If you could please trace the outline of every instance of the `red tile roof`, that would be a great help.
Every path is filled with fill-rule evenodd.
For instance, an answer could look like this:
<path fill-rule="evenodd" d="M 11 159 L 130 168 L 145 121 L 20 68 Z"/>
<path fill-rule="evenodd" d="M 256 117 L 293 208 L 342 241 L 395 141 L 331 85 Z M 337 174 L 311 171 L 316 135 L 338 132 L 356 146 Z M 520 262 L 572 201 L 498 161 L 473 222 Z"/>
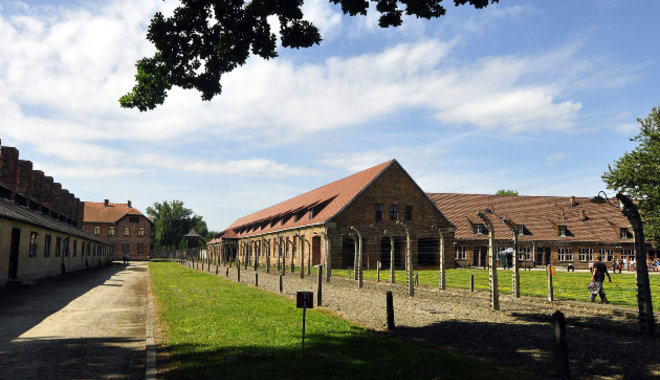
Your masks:
<path fill-rule="evenodd" d="M 106 206 L 104 202 L 84 202 L 84 211 L 83 222 L 114 223 L 126 215 L 143 215 L 140 211 L 134 208 L 130 207 L 125 203 L 110 203 Z"/>
<path fill-rule="evenodd" d="M 396 160 L 391 160 L 318 188 L 237 220 L 227 229 L 227 233 L 235 232 L 237 238 L 239 238 L 318 224 L 328 221 L 342 210 L 364 189 Z"/>
<path fill-rule="evenodd" d="M 475 235 L 473 225 L 485 223 L 475 214 L 491 206 L 496 215 L 491 214 L 489 218 L 493 226 L 496 239 L 511 239 L 511 230 L 497 216 L 510 219 L 513 223 L 524 226 L 529 235 L 520 236 L 518 240 L 593 242 L 632 242 L 631 238 L 621 239 L 620 228 L 629 228 L 629 220 L 618 210 L 618 202 L 615 198 L 610 200 L 615 207 L 607 203 L 593 203 L 588 197 L 573 197 L 575 201 L 574 205 L 570 204 L 571 197 L 543 196 L 503 196 L 476 194 L 427 193 L 446 217 L 456 225 L 455 238 L 460 239 L 480 239 L 487 240 L 488 235 Z M 559 237 L 559 226 L 565 226 L 569 232 L 569 236 Z"/>

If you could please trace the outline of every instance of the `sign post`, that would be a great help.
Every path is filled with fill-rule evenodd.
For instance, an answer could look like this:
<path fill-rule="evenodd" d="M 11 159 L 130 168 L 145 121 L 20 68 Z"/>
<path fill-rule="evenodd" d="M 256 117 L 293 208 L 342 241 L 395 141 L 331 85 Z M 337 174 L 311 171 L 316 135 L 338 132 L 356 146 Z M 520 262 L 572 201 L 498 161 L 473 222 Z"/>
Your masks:
<path fill-rule="evenodd" d="M 302 355 L 304 358 L 305 329 L 306 309 L 313 308 L 313 292 L 301 291 L 297 291 L 297 308 L 303 308 L 302 333 Z"/>

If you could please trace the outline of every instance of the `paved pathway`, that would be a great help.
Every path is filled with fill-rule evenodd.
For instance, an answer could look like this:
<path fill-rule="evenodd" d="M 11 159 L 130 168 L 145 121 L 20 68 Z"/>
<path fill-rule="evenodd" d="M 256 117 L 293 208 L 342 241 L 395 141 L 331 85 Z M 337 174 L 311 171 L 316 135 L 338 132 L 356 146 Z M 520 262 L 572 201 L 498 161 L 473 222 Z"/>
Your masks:
<path fill-rule="evenodd" d="M 140 379 L 145 377 L 145 357 L 149 285 L 148 263 L 138 262 L 127 266 L 118 264 L 112 267 L 77 272 L 54 278 L 26 289 L 7 290 L 0 292 L 0 379 Z"/>

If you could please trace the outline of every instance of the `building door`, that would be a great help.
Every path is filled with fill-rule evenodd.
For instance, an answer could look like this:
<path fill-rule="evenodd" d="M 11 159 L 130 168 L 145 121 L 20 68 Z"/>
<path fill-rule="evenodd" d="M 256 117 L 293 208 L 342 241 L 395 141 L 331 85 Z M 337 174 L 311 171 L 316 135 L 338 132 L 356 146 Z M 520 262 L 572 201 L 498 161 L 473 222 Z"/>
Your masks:
<path fill-rule="evenodd" d="M 321 237 L 319 236 L 314 236 L 312 239 L 312 265 L 317 265 L 321 264 Z"/>
<path fill-rule="evenodd" d="M 551 251 L 551 247 L 541 247 L 537 249 L 536 256 L 535 265 L 545 266 L 549 264 L 550 264 Z"/>
<path fill-rule="evenodd" d="M 20 240 L 21 229 L 16 228 L 12 228 L 11 243 L 10 248 L 9 267 L 9 271 L 8 275 L 9 279 L 17 279 L 19 254 Z"/>
<path fill-rule="evenodd" d="M 487 260 L 488 248 L 486 247 L 475 247 L 473 253 L 473 266 L 484 266 L 484 268 L 487 264 Z"/>

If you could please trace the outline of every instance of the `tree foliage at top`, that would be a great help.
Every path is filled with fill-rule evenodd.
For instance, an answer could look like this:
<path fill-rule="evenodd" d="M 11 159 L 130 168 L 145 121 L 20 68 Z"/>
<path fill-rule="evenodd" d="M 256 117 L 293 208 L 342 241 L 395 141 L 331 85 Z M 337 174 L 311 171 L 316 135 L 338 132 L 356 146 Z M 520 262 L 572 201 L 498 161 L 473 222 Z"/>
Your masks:
<path fill-rule="evenodd" d="M 213 236 L 215 233 L 209 231 L 206 224 L 201 216 L 194 214 L 192 210 L 184 207 L 183 201 L 174 200 L 170 202 L 164 201 L 162 203 L 156 202 L 151 206 L 146 209 L 147 214 L 153 218 L 154 227 L 152 229 L 152 248 L 158 250 L 171 250 L 185 247 L 185 241 L 184 237 L 193 227 L 205 240 L 209 240 L 209 236 Z"/>
<path fill-rule="evenodd" d="M 627 152 L 612 165 L 608 165 L 608 171 L 601 176 L 608 188 L 626 194 L 630 197 L 639 201 L 638 207 L 644 224 L 644 231 L 645 239 L 653 242 L 656 247 L 660 244 L 660 107 L 654 107 L 646 119 L 636 119 L 640 125 L 640 133 L 630 140 L 638 143 L 637 147 L 631 152 Z"/>
<path fill-rule="evenodd" d="M 244 64 L 251 53 L 266 59 L 277 58 L 276 36 L 267 20 L 268 16 L 276 16 L 279 21 L 282 47 L 305 48 L 320 43 L 322 39 L 316 26 L 305 19 L 301 8 L 304 0 L 182 0 L 171 17 L 165 17 L 159 12 L 152 18 L 147 37 L 156 47 L 156 52 L 152 58 L 145 57 L 137 62 L 136 84 L 130 92 L 120 98 L 120 106 L 145 111 L 164 103 L 167 93 L 174 86 L 201 91 L 202 100 L 210 100 L 221 93 L 221 76 Z M 382 28 L 401 26 L 403 14 L 429 19 L 443 16 L 447 10 L 440 4 L 443 0 L 371 0 L 380 14 L 379 23 Z M 344 14 L 354 15 L 366 15 L 370 3 L 366 0 L 328 0 L 332 3 L 340 5 Z M 453 0 L 456 6 L 468 4 L 480 9 L 500 0 Z"/>
<path fill-rule="evenodd" d="M 495 195 L 500 196 L 517 196 L 519 195 L 518 191 L 514 190 L 506 189 L 499 189 L 495 194 Z"/>

